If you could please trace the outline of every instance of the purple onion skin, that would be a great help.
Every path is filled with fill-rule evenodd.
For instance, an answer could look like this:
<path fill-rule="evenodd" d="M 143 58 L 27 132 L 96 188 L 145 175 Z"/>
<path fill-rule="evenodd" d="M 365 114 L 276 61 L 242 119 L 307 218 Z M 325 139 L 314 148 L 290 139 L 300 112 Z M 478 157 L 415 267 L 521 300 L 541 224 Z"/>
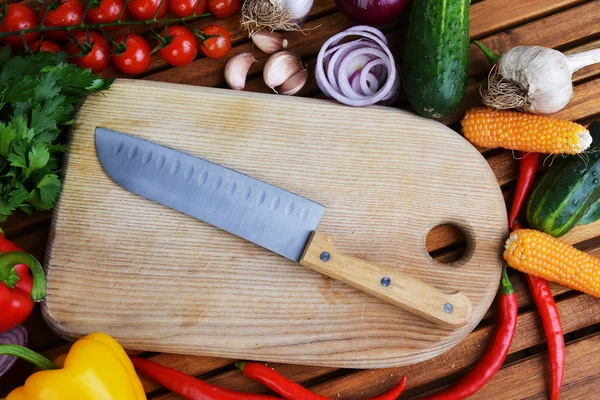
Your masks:
<path fill-rule="evenodd" d="M 408 3 L 408 0 L 335 0 L 335 4 L 339 11 L 345 15 L 351 20 L 356 23 L 374 26 L 379 26 L 388 24 L 395 20 L 401 13 Z"/>
<path fill-rule="evenodd" d="M 28 338 L 27 331 L 21 326 L 17 326 L 11 330 L 0 334 L 0 344 L 15 344 L 23 346 L 27 346 Z M 0 355 L 0 377 L 6 373 L 13 365 L 16 362 L 17 358 L 13 356 L 4 355 Z"/>

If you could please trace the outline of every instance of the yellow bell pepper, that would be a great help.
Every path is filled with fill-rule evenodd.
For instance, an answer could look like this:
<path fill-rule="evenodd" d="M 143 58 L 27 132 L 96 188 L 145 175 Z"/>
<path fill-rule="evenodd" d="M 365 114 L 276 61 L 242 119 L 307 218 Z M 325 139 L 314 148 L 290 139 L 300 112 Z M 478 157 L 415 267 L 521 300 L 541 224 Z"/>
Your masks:
<path fill-rule="evenodd" d="M 146 399 L 145 393 L 141 383 L 129 358 L 123 349 L 112 337 L 102 333 L 93 333 L 75 342 L 64 360 L 64 366 L 60 369 L 51 369 L 38 372 L 29 377 L 23 386 L 12 391 L 5 400 L 137 400 Z"/>

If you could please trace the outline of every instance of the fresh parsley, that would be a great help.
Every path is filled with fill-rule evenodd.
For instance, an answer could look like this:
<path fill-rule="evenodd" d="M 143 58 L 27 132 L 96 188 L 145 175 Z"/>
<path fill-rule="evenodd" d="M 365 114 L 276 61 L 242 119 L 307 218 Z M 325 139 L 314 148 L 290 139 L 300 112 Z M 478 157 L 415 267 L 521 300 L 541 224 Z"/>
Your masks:
<path fill-rule="evenodd" d="M 60 172 L 60 154 L 66 150 L 61 132 L 75 121 L 74 115 L 75 107 L 89 94 L 107 89 L 113 80 L 102 79 L 89 71 L 68 63 L 64 53 L 57 54 L 44 52 L 10 58 L 10 49 L 6 47 L 0 50 L 0 222 L 5 220 L 18 208 L 29 214 L 35 210 L 48 210 L 54 207 L 61 189 Z"/>

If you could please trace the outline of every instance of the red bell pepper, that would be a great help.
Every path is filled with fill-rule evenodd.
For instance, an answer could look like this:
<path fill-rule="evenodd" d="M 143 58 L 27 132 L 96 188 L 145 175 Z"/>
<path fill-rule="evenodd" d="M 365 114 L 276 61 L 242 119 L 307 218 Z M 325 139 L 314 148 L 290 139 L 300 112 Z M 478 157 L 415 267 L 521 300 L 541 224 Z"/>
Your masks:
<path fill-rule="evenodd" d="M 42 301 L 46 293 L 46 285 L 44 272 L 42 266 L 32 255 L 25 253 L 16 245 L 0 234 L 0 271 L 0 311 L 0 333 L 6 332 L 21 324 L 29 315 L 33 308 L 34 302 Z M 33 276 L 28 273 L 30 268 Z"/>

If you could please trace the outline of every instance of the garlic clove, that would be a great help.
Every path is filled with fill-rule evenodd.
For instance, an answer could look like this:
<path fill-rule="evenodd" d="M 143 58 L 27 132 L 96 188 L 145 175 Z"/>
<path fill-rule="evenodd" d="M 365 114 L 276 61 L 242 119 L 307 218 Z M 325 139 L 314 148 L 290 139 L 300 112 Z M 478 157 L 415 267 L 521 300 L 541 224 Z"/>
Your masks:
<path fill-rule="evenodd" d="M 270 56 L 265 65 L 263 72 L 263 78 L 268 87 L 273 89 L 281 85 L 297 72 L 304 68 L 303 67 L 300 58 L 291 52 L 285 51 L 281 51 Z"/>
<path fill-rule="evenodd" d="M 283 38 L 279 33 L 273 32 L 268 32 L 262 31 L 251 34 L 251 38 L 254 44 L 263 52 L 267 54 L 272 54 L 276 52 L 288 48 L 288 40 Z"/>
<path fill-rule="evenodd" d="M 249 51 L 244 53 L 241 53 L 231 58 L 226 65 L 225 70 L 225 79 L 230 88 L 237 90 L 242 90 L 245 86 L 245 82 L 250 66 L 257 61 Z"/>
<path fill-rule="evenodd" d="M 307 69 L 304 69 L 297 72 L 284 82 L 282 85 L 278 86 L 275 90 L 278 94 L 285 95 L 294 95 L 303 88 L 307 81 L 308 75 Z"/>

